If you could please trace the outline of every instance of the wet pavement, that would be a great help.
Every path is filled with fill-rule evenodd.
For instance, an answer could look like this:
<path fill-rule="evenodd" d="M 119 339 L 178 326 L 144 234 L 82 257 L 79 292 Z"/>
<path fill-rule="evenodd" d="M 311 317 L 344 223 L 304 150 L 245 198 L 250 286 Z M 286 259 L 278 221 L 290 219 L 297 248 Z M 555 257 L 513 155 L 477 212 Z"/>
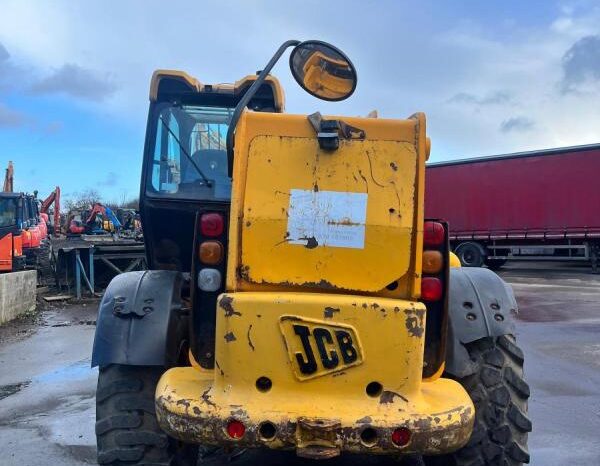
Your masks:
<path fill-rule="evenodd" d="M 534 430 L 530 436 L 529 445 L 533 466 L 588 466 L 600 464 L 600 313 L 600 275 L 593 275 L 585 268 L 544 263 L 506 267 L 500 274 L 514 287 L 520 307 L 517 336 L 526 353 L 526 375 L 532 389 L 530 409 Z M 94 396 L 97 372 L 89 367 L 96 308 L 93 303 L 80 303 L 43 310 L 38 318 L 9 324 L 0 329 L 0 464 L 8 466 L 95 464 L 94 410 Z M 282 464 L 282 457 L 269 459 L 253 455 L 235 464 Z M 367 461 L 371 464 L 381 464 L 389 462 Z M 358 464 L 347 457 L 347 464 Z"/>

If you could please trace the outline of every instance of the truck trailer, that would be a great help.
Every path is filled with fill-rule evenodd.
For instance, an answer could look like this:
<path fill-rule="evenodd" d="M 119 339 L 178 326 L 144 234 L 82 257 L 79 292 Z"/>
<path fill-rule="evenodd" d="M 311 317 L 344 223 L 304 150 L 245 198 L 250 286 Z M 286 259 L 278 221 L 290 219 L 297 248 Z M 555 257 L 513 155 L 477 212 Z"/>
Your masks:
<path fill-rule="evenodd" d="M 590 263 L 594 272 L 598 271 L 600 252 L 600 144 L 585 145 L 449 161 L 429 164 L 426 169 L 426 184 L 425 209 L 426 217 L 443 219 L 449 222 L 451 247 L 458 256 L 463 266 L 499 268 L 508 260 L 553 260 L 578 261 Z"/>

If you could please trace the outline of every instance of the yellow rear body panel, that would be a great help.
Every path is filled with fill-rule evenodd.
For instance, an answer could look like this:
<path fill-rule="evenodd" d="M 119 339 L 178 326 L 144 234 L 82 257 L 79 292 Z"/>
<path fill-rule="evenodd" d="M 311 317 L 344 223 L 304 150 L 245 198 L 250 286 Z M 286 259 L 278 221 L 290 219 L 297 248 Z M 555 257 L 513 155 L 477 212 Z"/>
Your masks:
<path fill-rule="evenodd" d="M 343 451 L 382 453 L 400 452 L 390 441 L 391 430 L 398 427 L 408 427 L 413 433 L 411 443 L 402 450 L 434 454 L 456 449 L 466 442 L 471 431 L 474 409 L 469 397 L 456 382 L 445 379 L 425 383 L 421 381 L 425 318 L 425 309 L 422 303 L 393 299 L 351 296 L 310 293 L 271 293 L 250 292 L 221 295 L 218 308 L 214 372 L 192 368 L 174 368 L 162 377 L 157 390 L 157 404 L 161 425 L 172 435 L 185 440 L 213 444 L 229 441 L 224 429 L 227 420 L 234 418 L 249 426 L 246 435 L 236 442 L 242 445 L 278 448 L 302 448 L 303 431 L 299 426 L 303 420 L 322 420 L 338 426 L 333 436 L 318 439 L 326 445 Z M 262 439 L 257 428 L 264 422 L 270 422 L 278 428 L 274 439 Z M 377 430 L 379 438 L 373 444 L 362 441 L 360 434 L 367 426 Z M 308 350 L 291 329 L 291 324 L 308 329 Z M 317 365 L 310 374 L 302 373 L 300 365 L 310 359 L 311 351 Z M 267 377 L 272 382 L 268 390 L 256 385 L 258 380 Z M 369 391 L 366 387 L 375 382 L 381 390 Z M 326 336 L 318 338 L 317 328 Z M 320 356 L 319 343 L 326 356 Z M 351 338 L 344 341 L 344 334 Z"/>
<path fill-rule="evenodd" d="M 326 291 L 380 294 L 390 283 L 399 280 L 401 285 L 392 296 L 418 297 L 422 232 L 422 183 L 426 149 L 424 116 L 419 115 L 407 120 L 379 120 L 363 118 L 344 118 L 344 122 L 364 130 L 368 137 L 364 140 L 342 140 L 338 151 L 328 152 L 320 149 L 313 129 L 305 116 L 245 112 L 237 130 L 227 283 L 228 289 L 245 291 L 297 287 Z"/>
<path fill-rule="evenodd" d="M 424 115 L 418 114 L 404 121 L 341 117 L 342 121 L 365 132 L 365 139 L 340 140 L 339 148 L 334 152 L 321 150 L 314 130 L 306 116 L 244 112 L 236 130 L 234 169 L 227 264 L 226 292 L 218 298 L 213 372 L 196 367 L 171 369 L 162 376 L 157 389 L 156 404 L 161 427 L 174 437 L 198 443 L 297 449 L 299 454 L 325 458 L 343 451 L 388 454 L 413 452 L 439 454 L 457 450 L 469 440 L 475 409 L 468 395 L 457 382 L 437 377 L 422 381 L 426 309 L 418 300 L 420 294 L 423 228 L 423 186 L 427 144 Z M 391 432 L 403 426 L 412 432 L 411 442 L 401 448 L 392 443 Z M 225 427 L 232 418 L 247 426 L 243 438 L 228 438 Z M 275 435 L 267 439 L 260 431 L 266 421 L 275 427 Z M 375 438 L 363 435 L 367 428 L 375 432 Z"/>

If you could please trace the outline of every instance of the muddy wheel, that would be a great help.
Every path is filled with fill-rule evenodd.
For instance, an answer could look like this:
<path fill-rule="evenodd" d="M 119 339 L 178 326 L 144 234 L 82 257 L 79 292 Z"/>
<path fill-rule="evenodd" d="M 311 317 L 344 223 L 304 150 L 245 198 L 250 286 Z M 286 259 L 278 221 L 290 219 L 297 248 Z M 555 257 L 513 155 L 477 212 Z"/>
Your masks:
<path fill-rule="evenodd" d="M 96 417 L 97 457 L 98 463 L 104 465 L 138 465 L 191 466 L 196 464 L 197 448 L 183 444 L 167 436 L 160 428 L 157 422 L 154 404 L 154 395 L 157 382 L 164 369 L 157 367 L 110 365 L 100 369 L 96 397 Z"/>
<path fill-rule="evenodd" d="M 467 445 L 453 454 L 425 459 L 427 466 L 520 466 L 524 463 L 529 463 L 529 455 L 527 447 L 528 432 L 532 430 L 532 424 L 527 415 L 530 390 L 523 377 L 523 352 L 516 344 L 515 338 L 511 335 L 494 338 L 485 338 L 466 345 L 472 360 L 478 364 L 478 371 L 474 374 L 458 380 L 469 393 L 476 407 L 476 417 L 473 432 Z"/>
<path fill-rule="evenodd" d="M 481 267 L 484 263 L 486 256 L 484 249 L 479 243 L 473 242 L 465 242 L 458 245 L 455 252 L 459 259 L 463 267 Z"/>

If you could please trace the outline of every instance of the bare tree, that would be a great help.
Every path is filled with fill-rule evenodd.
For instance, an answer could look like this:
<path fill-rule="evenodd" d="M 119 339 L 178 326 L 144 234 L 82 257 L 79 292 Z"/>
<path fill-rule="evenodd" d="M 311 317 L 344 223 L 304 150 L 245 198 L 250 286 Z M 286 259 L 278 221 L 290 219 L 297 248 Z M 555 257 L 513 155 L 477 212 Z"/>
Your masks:
<path fill-rule="evenodd" d="M 88 188 L 82 191 L 73 193 L 65 202 L 64 204 L 67 210 L 67 211 L 81 209 L 86 209 L 90 208 L 94 204 L 102 200 L 100 193 L 96 190 L 92 188 Z"/>

